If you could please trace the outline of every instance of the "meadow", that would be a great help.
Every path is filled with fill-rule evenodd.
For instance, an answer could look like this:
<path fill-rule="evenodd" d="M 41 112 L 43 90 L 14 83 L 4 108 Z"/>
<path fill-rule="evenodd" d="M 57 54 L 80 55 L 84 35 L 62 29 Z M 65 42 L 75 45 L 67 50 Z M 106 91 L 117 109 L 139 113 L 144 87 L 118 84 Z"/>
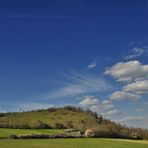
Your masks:
<path fill-rule="evenodd" d="M 20 129 L 16 129 L 0 128 L 0 148 L 18 148 L 16 147 L 23 148 L 66 148 L 83 148 L 81 147 L 88 148 L 95 148 L 99 147 L 104 148 L 147 148 L 148 146 L 148 141 L 144 140 L 130 140 L 116 139 L 112 139 L 104 138 L 106 139 L 100 138 L 86 138 L 68 139 L 61 139 L 63 138 L 57 139 L 9 139 L 9 136 L 13 134 L 55 134 L 63 132 L 63 130 L 61 129 Z"/>
<path fill-rule="evenodd" d="M 25 134 L 57 134 L 63 131 L 62 129 L 49 129 L 51 130 L 47 129 L 14 129 L 4 128 L 0 128 L 0 139 L 4 139 L 9 138 L 9 136 L 14 134 L 18 135 Z"/>
<path fill-rule="evenodd" d="M 1 139 L 0 142 L 0 148 L 37 148 L 96 148 L 100 147 L 103 148 L 147 148 L 148 146 L 148 141 L 143 141 L 125 140 L 108 139 L 92 138 L 82 138 L 84 139 L 79 138 L 77 139 L 41 139 L 31 140 L 33 139 L 27 140 L 21 140 L 5 139 Z"/>

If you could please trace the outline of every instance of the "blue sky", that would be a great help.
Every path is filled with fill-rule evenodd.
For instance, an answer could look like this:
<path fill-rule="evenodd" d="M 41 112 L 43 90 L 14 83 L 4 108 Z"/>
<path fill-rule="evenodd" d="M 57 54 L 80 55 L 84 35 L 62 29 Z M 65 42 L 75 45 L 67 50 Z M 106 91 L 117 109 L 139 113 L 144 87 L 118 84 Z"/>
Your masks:
<path fill-rule="evenodd" d="M 23 0 L 6 0 L 0 2 L 0 93 L 0 112 L 26 110 L 41 108 L 46 108 L 54 106 L 73 105 L 79 106 L 90 109 L 105 117 L 130 126 L 135 126 L 147 128 L 148 122 L 148 103 L 147 99 L 148 95 L 148 32 L 148 0 L 133 0 L 129 1 L 105 0 L 100 1 L 94 0 L 31 0 L 27 1 Z"/>

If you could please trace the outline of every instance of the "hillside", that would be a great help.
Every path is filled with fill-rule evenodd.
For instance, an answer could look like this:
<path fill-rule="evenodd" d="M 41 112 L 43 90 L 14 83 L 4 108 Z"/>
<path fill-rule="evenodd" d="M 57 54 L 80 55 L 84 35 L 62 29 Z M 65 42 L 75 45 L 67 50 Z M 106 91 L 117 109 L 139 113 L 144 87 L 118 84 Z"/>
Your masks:
<path fill-rule="evenodd" d="M 63 128 L 77 128 L 90 127 L 98 125 L 98 121 L 94 113 L 90 112 L 87 112 L 80 109 L 78 109 L 74 107 L 65 107 L 63 108 L 51 108 L 44 110 L 40 110 L 27 112 L 11 113 L 1 113 L 0 116 L 0 127 L 22 128 L 58 128 L 56 129 Z"/>

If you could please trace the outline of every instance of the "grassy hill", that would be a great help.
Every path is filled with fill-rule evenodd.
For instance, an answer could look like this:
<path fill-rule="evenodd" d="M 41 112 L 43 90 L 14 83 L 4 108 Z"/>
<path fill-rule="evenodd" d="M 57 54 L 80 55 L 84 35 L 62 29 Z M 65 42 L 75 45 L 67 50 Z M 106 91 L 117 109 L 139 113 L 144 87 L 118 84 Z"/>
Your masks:
<path fill-rule="evenodd" d="M 81 128 L 85 127 L 86 128 L 98 125 L 98 121 L 95 115 L 91 112 L 87 112 L 80 109 L 78 109 L 74 107 L 66 107 L 62 108 L 52 108 L 44 110 L 32 111 L 28 112 L 10 113 L 4 113 L 6 114 L 1 113 L 0 116 L 0 127 L 22 128 L 53 128 L 57 129 L 68 128 Z"/>

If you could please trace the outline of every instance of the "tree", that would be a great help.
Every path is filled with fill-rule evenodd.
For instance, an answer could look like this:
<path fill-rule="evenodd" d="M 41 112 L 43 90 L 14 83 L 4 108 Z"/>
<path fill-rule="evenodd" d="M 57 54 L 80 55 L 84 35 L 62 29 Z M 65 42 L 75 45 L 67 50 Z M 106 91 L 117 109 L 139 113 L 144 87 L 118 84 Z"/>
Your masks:
<path fill-rule="evenodd" d="M 99 115 L 98 118 L 99 123 L 101 124 L 103 119 L 103 116 L 101 115 Z"/>

